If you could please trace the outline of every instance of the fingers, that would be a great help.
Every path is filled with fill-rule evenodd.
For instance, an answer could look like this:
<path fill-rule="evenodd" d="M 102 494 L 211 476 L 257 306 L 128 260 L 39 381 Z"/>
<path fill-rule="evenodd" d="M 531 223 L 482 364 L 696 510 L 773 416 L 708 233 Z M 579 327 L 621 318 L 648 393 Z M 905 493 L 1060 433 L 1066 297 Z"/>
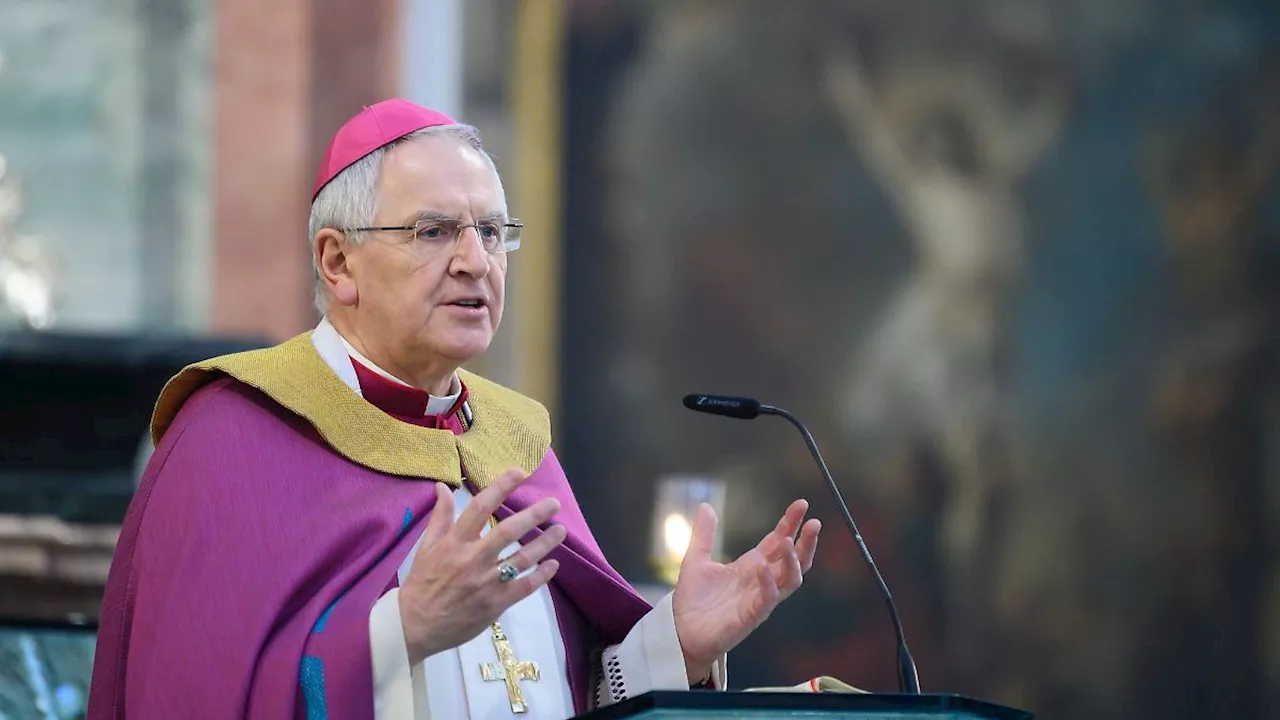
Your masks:
<path fill-rule="evenodd" d="M 520 539 L 532 530 L 546 522 L 556 515 L 561 507 L 559 501 L 554 498 L 544 498 L 533 505 L 501 521 L 483 540 L 484 552 L 495 556 L 506 546 Z"/>
<path fill-rule="evenodd" d="M 691 540 L 685 556 L 685 563 L 691 559 L 710 560 L 713 547 L 717 520 L 714 509 L 708 503 L 702 503 L 698 507 L 691 533 Z"/>
<path fill-rule="evenodd" d="M 549 582 L 557 573 L 559 566 L 559 561 L 552 559 L 539 564 L 535 570 L 527 575 L 502 585 L 505 590 L 505 595 L 503 599 L 503 607 L 509 607 L 517 602 L 530 595 Z"/>
<path fill-rule="evenodd" d="M 778 532 L 788 529 L 783 526 L 789 522 L 789 518 L 785 515 L 777 529 L 762 541 L 760 548 L 775 575 L 780 596 L 784 598 L 795 592 L 802 584 L 804 574 L 811 569 L 816 552 L 818 534 L 822 524 L 816 519 L 811 519 L 799 528 L 799 541 L 793 540 L 791 536 L 780 536 Z M 796 509 L 797 503 L 788 509 L 788 515 L 792 514 Z"/>
<path fill-rule="evenodd" d="M 821 525 L 820 521 L 815 518 L 806 522 L 801 530 L 800 538 L 795 546 L 802 572 L 807 573 L 812 567 L 814 561 Z"/>
<path fill-rule="evenodd" d="M 789 506 L 775 528 L 774 532 L 782 536 L 794 539 L 804 517 L 807 512 L 809 505 L 805 499 L 798 499 Z"/>
<path fill-rule="evenodd" d="M 554 525 L 529 544 L 521 546 L 520 550 L 507 557 L 506 561 L 522 572 L 535 566 L 552 551 L 563 543 L 567 535 L 566 527 L 559 525 Z"/>
<path fill-rule="evenodd" d="M 520 486 L 528 477 L 522 470 L 512 469 L 499 476 L 493 483 L 476 495 L 457 521 L 458 531 L 469 537 L 477 537 L 494 512 L 516 488 Z"/>
<path fill-rule="evenodd" d="M 762 563 L 757 566 L 757 580 L 761 593 L 760 597 L 765 615 L 757 621 L 763 621 L 780 601 L 780 595 L 776 580 L 770 568 L 768 563 Z"/>
<path fill-rule="evenodd" d="M 787 538 L 784 542 L 785 547 L 780 566 L 780 573 L 778 579 L 778 589 L 781 596 L 786 597 L 799 588 L 803 580 L 803 574 L 800 560 L 797 554 L 795 546 L 791 539 Z"/>
<path fill-rule="evenodd" d="M 423 535 L 422 546 L 426 547 L 443 538 L 454 525 L 455 504 L 452 492 L 446 484 L 437 482 L 435 486 L 436 492 L 436 502 L 432 510 Z"/>
<path fill-rule="evenodd" d="M 809 505 L 806 500 L 801 499 L 793 502 L 786 510 L 773 530 L 769 533 L 758 543 L 757 548 L 771 561 L 777 561 L 783 549 L 782 540 L 787 539 L 795 539 Z"/>
<path fill-rule="evenodd" d="M 508 582 L 498 582 L 497 605 L 504 610 L 521 601 L 549 582 L 558 571 L 560 561 L 553 559 L 541 560 L 562 543 L 567 535 L 567 530 L 563 526 L 557 525 L 550 528 L 536 539 L 513 554 L 506 560 L 522 573 L 532 567 L 533 571 Z"/>

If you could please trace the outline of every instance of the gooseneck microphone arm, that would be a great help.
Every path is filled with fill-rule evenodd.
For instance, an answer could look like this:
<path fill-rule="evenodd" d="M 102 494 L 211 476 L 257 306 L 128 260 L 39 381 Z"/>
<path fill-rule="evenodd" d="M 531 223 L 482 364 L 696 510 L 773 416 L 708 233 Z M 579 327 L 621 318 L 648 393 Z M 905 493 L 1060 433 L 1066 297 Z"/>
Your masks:
<path fill-rule="evenodd" d="M 774 415 L 785 419 L 799 430 L 822 473 L 828 487 L 865 561 L 870 569 L 888 609 L 897 641 L 897 670 L 900 692 L 919 695 L 920 691 L 917 668 L 907 645 L 899 613 L 889 588 L 877 566 L 830 472 L 810 431 L 796 416 L 784 409 L 768 405 L 759 405 L 760 414 Z"/>
<path fill-rule="evenodd" d="M 811 433 L 802 421 L 790 412 L 774 406 L 764 405 L 750 398 L 704 395 L 687 395 L 682 402 L 690 410 L 740 419 L 753 419 L 762 414 L 779 416 L 788 421 L 800 431 L 827 484 L 841 512 L 842 516 L 874 578 L 889 611 L 897 642 L 897 670 L 900 692 L 907 694 L 920 694 L 918 673 L 906 641 L 898 610 L 889 589 L 872 556 L 827 466 Z"/>

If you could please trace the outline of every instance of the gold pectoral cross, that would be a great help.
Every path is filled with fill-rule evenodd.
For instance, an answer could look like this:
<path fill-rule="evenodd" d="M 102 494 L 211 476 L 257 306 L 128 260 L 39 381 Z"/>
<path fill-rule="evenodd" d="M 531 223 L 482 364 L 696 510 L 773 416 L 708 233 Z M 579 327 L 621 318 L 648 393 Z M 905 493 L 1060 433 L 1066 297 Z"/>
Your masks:
<path fill-rule="evenodd" d="M 528 705 L 525 700 L 520 682 L 524 680 L 537 681 L 541 678 L 537 662 L 517 661 L 509 641 L 499 623 L 495 622 L 492 626 L 492 640 L 498 659 L 498 664 L 481 663 L 481 673 L 484 681 L 505 681 L 511 710 L 515 714 L 525 714 L 528 710 Z"/>

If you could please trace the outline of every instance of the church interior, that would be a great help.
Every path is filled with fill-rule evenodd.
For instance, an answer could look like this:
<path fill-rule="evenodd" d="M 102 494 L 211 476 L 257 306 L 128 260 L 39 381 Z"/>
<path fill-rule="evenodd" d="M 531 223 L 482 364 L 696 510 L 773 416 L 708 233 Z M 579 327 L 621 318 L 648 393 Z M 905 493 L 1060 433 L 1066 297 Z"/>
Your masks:
<path fill-rule="evenodd" d="M 540 401 L 550 414 L 554 447 L 605 556 L 639 590 L 660 598 L 674 583 L 697 503 L 711 502 L 722 519 L 715 552 L 733 558 L 769 529 L 792 497 L 805 496 L 827 529 L 804 587 L 729 657 L 730 688 L 791 685 L 824 675 L 878 693 L 897 688 L 892 629 L 877 588 L 801 437 L 774 417 L 743 424 L 686 411 L 680 399 L 691 392 L 754 397 L 805 418 L 898 604 L 924 688 L 1026 708 L 1045 718 L 1269 718 L 1280 704 L 1280 5 L 1270 0 L 811 0 L 790 3 L 708 0 L 271 0 L 0 0 L 0 720 L 85 718 L 98 618 L 119 531 L 153 449 L 148 427 L 161 388 L 189 363 L 282 342 L 317 327 L 306 201 L 330 136 L 362 106 L 399 96 L 477 126 L 525 230 L 507 276 L 507 311 L 490 349 L 465 368 Z"/>

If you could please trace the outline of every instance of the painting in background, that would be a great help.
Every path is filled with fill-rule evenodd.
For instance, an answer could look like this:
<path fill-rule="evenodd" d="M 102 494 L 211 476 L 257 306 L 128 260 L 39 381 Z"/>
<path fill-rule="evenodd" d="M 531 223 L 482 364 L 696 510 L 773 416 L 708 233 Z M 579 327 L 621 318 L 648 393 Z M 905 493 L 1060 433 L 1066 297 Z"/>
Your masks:
<path fill-rule="evenodd" d="M 807 495 L 826 524 L 817 572 L 733 658 L 733 685 L 779 684 L 826 673 L 874 690 L 894 689 L 893 638 L 883 608 L 798 435 L 778 422 L 739 423 L 686 413 L 679 400 L 688 391 L 752 395 L 795 411 L 812 426 L 902 609 L 926 691 L 962 693 L 1035 709 L 1042 717 L 1259 717 L 1280 699 L 1280 395 L 1276 372 L 1280 212 L 1280 9 L 1267 2 L 1050 1 L 815 0 L 804 3 L 687 1 L 633 3 L 573 2 L 566 72 L 565 316 L 562 453 L 607 553 L 632 578 L 652 577 L 647 555 L 652 488 L 664 476 L 691 473 L 728 480 L 727 550 L 745 550 L 793 496 Z"/>

